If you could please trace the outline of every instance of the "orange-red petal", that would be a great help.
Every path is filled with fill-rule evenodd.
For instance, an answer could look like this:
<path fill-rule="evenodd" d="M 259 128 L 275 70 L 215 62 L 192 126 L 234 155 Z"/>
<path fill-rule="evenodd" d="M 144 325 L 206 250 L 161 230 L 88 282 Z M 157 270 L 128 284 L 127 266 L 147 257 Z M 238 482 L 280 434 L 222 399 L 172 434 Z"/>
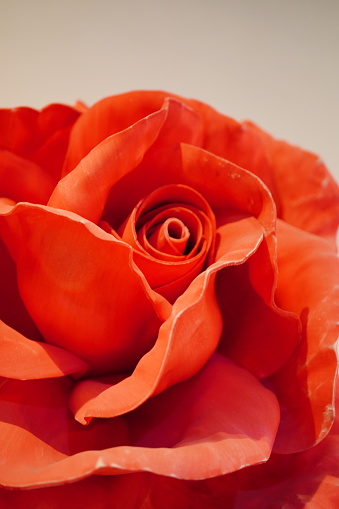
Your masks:
<path fill-rule="evenodd" d="M 87 362 L 93 372 L 111 372 L 131 369 L 139 359 L 154 343 L 159 327 L 163 320 L 161 306 L 169 304 L 153 293 L 132 261 L 131 248 L 126 244 L 117 240 L 92 223 L 71 213 L 46 207 L 28 204 L 19 204 L 6 215 L 2 216 L 0 224 L 5 242 L 16 265 L 20 292 L 25 305 L 46 341 L 65 348 Z"/>
<path fill-rule="evenodd" d="M 82 374 L 87 370 L 87 365 L 80 359 L 66 350 L 44 343 L 30 340 L 0 321 L 0 376 L 2 377 L 23 380 L 60 377 L 70 374 Z"/>
<path fill-rule="evenodd" d="M 48 173 L 35 163 L 8 151 L 0 149 L 0 197 L 4 197 L 9 198 L 17 202 L 24 201 L 42 204 L 46 204 L 54 188 L 55 183 Z"/>
<path fill-rule="evenodd" d="M 167 110 L 161 110 L 141 120 L 127 129 L 107 138 L 94 148 L 87 156 L 82 159 L 77 167 L 60 181 L 54 191 L 49 201 L 50 206 L 75 212 L 83 217 L 96 223 L 100 220 L 111 187 L 127 173 L 140 163 L 146 151 L 156 139 L 167 114 Z"/>
<path fill-rule="evenodd" d="M 68 144 L 69 133 L 75 122 L 79 116 L 79 112 L 72 108 L 61 104 L 52 104 L 39 111 L 24 107 L 0 110 L 0 144 L 1 148 L 35 163 L 46 171 L 55 182 L 60 178 L 61 171 Z"/>
<path fill-rule="evenodd" d="M 302 340 L 292 357 L 270 380 L 281 403 L 282 417 L 275 447 L 276 452 L 291 453 L 309 447 L 323 438 L 328 432 L 333 421 L 334 409 L 334 383 L 337 367 L 335 346 L 338 336 L 339 296 L 339 261 L 334 247 L 326 240 L 279 221 L 277 230 L 278 246 L 278 272 L 277 301 L 282 308 L 290 310 L 299 315 L 302 323 Z"/>
<path fill-rule="evenodd" d="M 145 471 L 185 479 L 202 479 L 216 476 L 267 460 L 271 451 L 279 419 L 279 406 L 273 393 L 266 389 L 249 373 L 219 355 L 215 355 L 201 372 L 188 381 L 174 387 L 147 402 L 143 407 L 123 417 L 109 420 L 99 420 L 85 428 L 71 419 L 67 406 L 67 396 L 71 381 L 66 379 L 29 381 L 7 381 L 1 388 L 0 419 L 0 439 L 2 453 L 0 459 L 0 483 L 5 486 L 22 487 L 50 485 L 73 481 L 95 473 L 112 474 Z"/>
<path fill-rule="evenodd" d="M 249 129 L 260 136 L 271 165 L 272 174 L 279 197 L 279 201 L 281 206 L 280 217 L 287 222 L 309 232 L 329 238 L 335 243 L 335 237 L 339 222 L 339 191 L 338 186 L 319 156 L 283 141 L 276 140 L 249 121 L 246 125 Z"/>
<path fill-rule="evenodd" d="M 152 395 L 160 392 L 175 383 L 193 376 L 208 360 L 218 345 L 222 327 L 219 305 L 215 295 L 215 275 L 222 268 L 242 263 L 258 249 L 263 237 L 263 229 L 257 221 L 254 225 L 252 219 L 244 219 L 241 238 L 236 235 L 230 235 L 225 243 L 225 253 L 194 280 L 185 292 L 174 303 L 171 314 L 160 328 L 158 337 L 153 348 L 141 359 L 131 376 L 113 385 L 94 380 L 86 380 L 78 383 L 72 396 L 71 402 L 72 408 L 80 422 L 86 423 L 93 417 L 109 417 L 121 414 L 139 406 Z"/>

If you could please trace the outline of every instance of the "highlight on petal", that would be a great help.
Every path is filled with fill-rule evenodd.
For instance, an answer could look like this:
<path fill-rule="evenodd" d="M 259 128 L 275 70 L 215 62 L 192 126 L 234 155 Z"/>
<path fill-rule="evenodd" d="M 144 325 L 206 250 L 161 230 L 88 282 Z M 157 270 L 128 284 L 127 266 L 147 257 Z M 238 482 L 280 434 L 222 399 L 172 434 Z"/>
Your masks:
<path fill-rule="evenodd" d="M 73 421 L 67 409 L 67 393 L 71 383 L 67 379 L 27 382 L 9 381 L 0 388 L 0 439 L 2 454 L 0 458 L 0 481 L 3 486 L 22 487 L 52 485 L 81 479 L 95 473 L 114 474 L 145 471 L 183 479 L 201 479 L 225 474 L 267 460 L 270 454 L 279 419 L 279 408 L 275 396 L 246 371 L 219 355 L 215 355 L 199 374 L 187 381 L 174 387 L 147 402 L 144 406 L 122 418 L 97 421 L 86 428 Z"/>
<path fill-rule="evenodd" d="M 5 243 L 17 267 L 18 283 L 22 300 L 46 341 L 65 348 L 87 362 L 92 372 L 100 373 L 131 370 L 144 353 L 154 344 L 159 327 L 163 320 L 164 306 L 169 307 L 168 303 L 152 292 L 131 259 L 131 248 L 93 224 L 71 213 L 46 207 L 20 203 L 7 215 L 1 217 L 0 225 Z"/>
<path fill-rule="evenodd" d="M 87 365 L 79 358 L 67 351 L 52 345 L 30 340 L 0 321 L 0 377 L 19 379 L 22 380 L 59 377 L 71 374 L 81 375 L 86 371 Z"/>
<path fill-rule="evenodd" d="M 326 436 L 333 422 L 334 406 L 334 384 L 337 368 L 337 361 L 335 347 L 338 336 L 339 296 L 339 262 L 334 246 L 325 240 L 280 221 L 277 226 L 279 275 L 276 295 L 278 304 L 283 308 L 287 308 L 300 316 L 302 327 L 302 340 L 294 354 L 284 366 L 269 381 L 281 404 L 282 416 L 275 446 L 276 452 L 291 453 L 310 447 Z"/>
<path fill-rule="evenodd" d="M 330 239 L 336 244 L 335 238 L 339 222 L 339 188 L 334 179 L 318 156 L 312 153 L 283 141 L 275 139 L 251 122 L 245 123 L 249 130 L 258 134 L 263 142 L 264 148 L 271 163 L 273 176 L 281 205 L 281 212 L 279 216 L 288 223 L 307 231 Z"/>
<path fill-rule="evenodd" d="M 89 422 L 92 417 L 110 417 L 122 414 L 139 406 L 151 396 L 182 380 L 189 378 L 199 371 L 208 360 L 218 345 L 222 327 L 219 305 L 215 295 L 215 281 L 216 273 L 223 268 L 243 263 L 258 249 L 263 237 L 263 230 L 260 224 L 252 221 L 244 220 L 247 226 L 243 227 L 241 237 L 230 236 L 223 256 L 197 277 L 183 294 L 177 299 L 172 308 L 172 313 L 160 328 L 157 340 L 151 350 L 144 355 L 131 375 L 120 382 L 112 385 L 98 380 L 85 380 L 78 383 L 71 397 L 71 407 L 78 420 L 83 423 Z"/>

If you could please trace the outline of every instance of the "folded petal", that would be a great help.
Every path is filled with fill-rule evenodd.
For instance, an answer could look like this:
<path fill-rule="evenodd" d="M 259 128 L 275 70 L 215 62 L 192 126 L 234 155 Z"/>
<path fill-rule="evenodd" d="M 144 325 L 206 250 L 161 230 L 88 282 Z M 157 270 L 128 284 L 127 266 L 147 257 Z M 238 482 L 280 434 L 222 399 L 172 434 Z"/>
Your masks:
<path fill-rule="evenodd" d="M 85 111 L 78 120 L 71 133 L 63 171 L 63 177 L 74 169 L 89 152 L 107 138 L 119 132 L 124 130 L 160 109 L 167 94 L 159 92 L 136 91 L 127 93 L 120 94 L 102 99 Z"/>
<path fill-rule="evenodd" d="M 213 258 L 214 254 L 215 232 L 215 220 L 213 212 L 203 196 L 191 188 L 181 185 L 174 185 L 160 187 L 146 198 L 138 203 L 119 231 L 122 239 L 133 247 L 133 259 L 144 275 L 152 288 L 172 302 L 185 291 L 189 284 Z"/>
<path fill-rule="evenodd" d="M 264 148 L 272 166 L 272 172 L 281 205 L 280 217 L 288 223 L 315 234 L 330 238 L 335 241 L 335 237 L 339 222 L 339 190 L 338 186 L 324 164 L 317 155 L 282 141 L 273 138 L 252 123 L 246 123 L 249 130 L 258 134 L 264 144 Z"/>
<path fill-rule="evenodd" d="M 192 376 L 202 368 L 217 347 L 222 329 L 222 322 L 219 305 L 215 295 L 215 275 L 222 268 L 243 263 L 257 250 L 263 237 L 263 230 L 260 223 L 245 219 L 243 227 L 235 226 L 244 234 L 240 236 L 230 235 L 224 245 L 225 251 L 222 256 L 195 279 L 184 293 L 177 299 L 172 308 L 172 313 L 160 328 L 158 337 L 152 349 L 141 359 L 132 375 L 113 385 L 96 380 L 85 380 L 78 383 L 72 396 L 71 405 L 77 419 L 83 423 L 89 422 L 92 417 L 109 417 L 127 412 L 137 407 L 151 396 L 160 392 L 173 384 Z"/>
<path fill-rule="evenodd" d="M 84 147 L 75 149 L 75 155 L 78 165 L 71 171 L 65 171 L 65 176 L 58 184 L 49 202 L 50 206 L 61 208 L 75 212 L 92 221 L 97 223 L 102 215 L 111 190 L 140 164 L 148 150 L 154 144 L 156 153 L 164 144 L 169 146 L 171 150 L 182 139 L 186 141 L 194 141 L 201 131 L 199 121 L 190 109 L 174 100 L 167 100 L 162 108 L 139 120 L 134 124 L 125 129 L 105 138 L 93 147 L 88 154 L 88 147 L 92 147 L 92 141 L 85 141 Z M 86 129 L 87 124 L 87 112 L 81 123 L 77 124 L 73 136 L 78 132 L 78 137 L 71 140 L 70 151 L 88 137 Z M 129 187 L 123 189 L 119 201 L 123 198 L 128 201 L 134 190 Z M 152 170 L 147 175 L 147 181 L 152 181 Z M 97 115 L 89 110 L 88 114 L 91 118 Z M 82 123 L 86 131 L 82 133 Z M 128 212 L 136 205 L 137 200 Z M 89 131 L 93 133 L 93 126 Z M 80 160 L 79 153 L 83 156 Z"/>
<path fill-rule="evenodd" d="M 274 298 L 276 283 L 274 276 L 275 259 L 271 259 L 265 242 L 264 241 L 249 260 L 244 264 L 224 269 L 218 273 L 216 281 L 216 292 L 223 318 L 223 331 L 218 349 L 222 353 L 233 360 L 259 378 L 264 378 L 273 374 L 286 363 L 298 344 L 301 336 L 299 318 L 294 314 L 280 309 L 276 304 Z M 234 223 L 233 230 L 223 228 L 222 235 L 244 235 L 240 222 Z M 251 271 L 256 273 L 256 282 L 251 281 Z M 265 294 L 269 294 L 270 298 L 265 300 Z M 266 274 L 271 267 L 270 274 Z"/>
<path fill-rule="evenodd" d="M 110 190 L 114 183 L 139 164 L 148 148 L 155 140 L 166 117 L 166 110 L 161 110 L 141 120 L 127 129 L 107 138 L 94 148 L 79 164 L 74 170 L 66 175 L 57 185 L 49 201 L 49 206 L 60 208 L 74 212 L 96 223 L 100 220 Z"/>
<path fill-rule="evenodd" d="M 179 141 L 196 141 L 195 126 L 198 116 L 187 104 L 189 102 L 174 94 L 160 91 L 133 91 L 126 93 L 120 94 L 105 98 L 88 108 L 81 108 L 84 112 L 72 130 L 64 166 L 64 175 L 73 170 L 90 151 L 108 137 L 126 129 L 146 117 L 163 108 L 167 108 L 169 102 L 176 102 L 177 106 L 168 117 L 166 131 L 164 138 L 168 141 L 173 142 L 173 137 Z"/>
<path fill-rule="evenodd" d="M 67 351 L 52 345 L 30 340 L 0 321 L 0 377 L 19 379 L 22 380 L 59 377 L 71 374 L 82 374 L 87 370 L 87 365 L 79 358 Z"/>
<path fill-rule="evenodd" d="M 279 406 L 273 393 L 263 387 L 255 378 L 220 355 L 215 355 L 200 373 L 188 381 L 176 386 L 147 402 L 144 406 L 122 418 L 97 421 L 86 428 L 72 420 L 66 406 L 70 381 L 66 379 L 29 382 L 9 381 L 2 386 L 0 392 L 0 438 L 1 446 L 0 481 L 3 486 L 23 487 L 59 484 L 83 478 L 94 473 L 114 474 L 144 471 L 185 479 L 202 479 L 216 476 L 267 460 L 270 454 L 279 420 Z"/>
<path fill-rule="evenodd" d="M 97 373 L 129 370 L 153 344 L 163 318 L 158 318 L 162 313 L 158 305 L 163 303 L 158 295 L 152 292 L 131 259 L 131 248 L 91 223 L 73 214 L 41 206 L 18 204 L 9 214 L 2 216 L 0 224 L 5 242 L 17 267 L 19 290 L 25 306 L 47 342 L 60 346 L 72 352 L 88 363 L 92 371 Z"/>
<path fill-rule="evenodd" d="M 276 295 L 278 304 L 284 309 L 288 309 L 299 315 L 302 323 L 302 340 L 292 357 L 270 381 L 277 395 L 281 405 L 282 417 L 275 447 L 276 452 L 291 453 L 309 447 L 323 438 L 331 427 L 333 419 L 333 399 L 334 383 L 337 367 L 335 346 L 338 336 L 339 292 L 339 261 L 332 243 L 280 221 L 277 228 L 278 248 L 278 283 Z"/>
<path fill-rule="evenodd" d="M 246 123 L 241 123 L 220 113 L 210 106 L 199 101 L 188 99 L 181 99 L 187 104 L 198 114 L 201 119 L 203 124 L 204 136 L 203 142 L 200 146 L 206 150 L 231 162 L 249 171 L 260 178 L 269 189 L 274 198 L 276 204 L 279 209 L 279 197 L 277 192 L 275 180 L 271 170 L 270 161 L 264 149 L 264 145 L 259 134 L 255 130 L 249 129 Z"/>

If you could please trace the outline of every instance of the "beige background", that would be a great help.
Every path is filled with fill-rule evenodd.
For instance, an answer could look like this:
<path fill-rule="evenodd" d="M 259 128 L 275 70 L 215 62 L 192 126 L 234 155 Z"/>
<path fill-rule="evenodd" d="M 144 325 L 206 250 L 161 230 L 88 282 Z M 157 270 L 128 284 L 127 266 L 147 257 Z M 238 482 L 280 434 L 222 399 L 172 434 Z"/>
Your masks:
<path fill-rule="evenodd" d="M 104 96 L 139 88 L 163 89 L 204 101 L 239 120 L 249 118 L 276 136 L 284 138 L 320 154 L 331 170 L 339 178 L 339 0 L 138 0 L 74 0 L 57 2 L 46 0 L 0 0 L 0 107 L 27 105 L 39 108 L 51 102 L 72 103 L 79 98 L 90 104 Z"/>

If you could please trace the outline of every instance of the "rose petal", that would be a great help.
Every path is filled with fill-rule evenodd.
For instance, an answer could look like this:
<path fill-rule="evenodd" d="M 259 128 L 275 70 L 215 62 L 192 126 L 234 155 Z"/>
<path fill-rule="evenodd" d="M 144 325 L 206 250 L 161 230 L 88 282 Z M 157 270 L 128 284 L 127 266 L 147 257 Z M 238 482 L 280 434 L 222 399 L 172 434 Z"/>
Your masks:
<path fill-rule="evenodd" d="M 212 210 L 202 196 L 194 190 L 186 186 L 180 185 L 160 187 L 137 205 L 119 230 L 122 239 L 133 247 L 133 259 L 145 276 L 150 286 L 172 303 L 185 291 L 189 284 L 201 271 L 204 265 L 208 265 L 214 254 L 215 220 Z M 161 252 L 151 245 L 146 235 L 146 229 L 155 227 L 153 221 L 158 228 L 168 218 L 182 220 L 182 224 L 186 227 L 192 244 L 188 254 L 180 256 Z"/>
<path fill-rule="evenodd" d="M 140 473 L 118 476 L 95 476 L 76 483 L 34 490 L 13 490 L 0 489 L 0 508 L 25 509 L 36 509 L 44 504 L 50 509 L 74 509 L 77 505 L 85 509 L 111 509 L 113 501 L 118 501 L 119 505 L 125 509 L 134 509 L 139 506 L 145 509 L 181 509 L 190 505 L 196 509 L 271 509 L 275 507 L 302 507 L 335 509 L 339 503 L 338 479 L 339 475 L 339 420 L 337 419 L 330 433 L 320 444 L 309 450 L 294 455 L 273 455 L 266 463 L 248 468 L 223 476 L 200 481 L 187 481 L 146 473 Z"/>
<path fill-rule="evenodd" d="M 114 474 L 124 472 L 150 471 L 162 475 L 190 479 L 199 479 L 215 476 L 267 460 L 270 454 L 279 419 L 279 408 L 275 396 L 248 373 L 217 354 L 196 377 L 167 391 L 124 418 L 100 421 L 88 427 L 83 427 L 71 420 L 66 405 L 68 380 L 31 382 L 7 382 L 1 389 L 0 411 L 1 415 L 0 432 L 1 450 L 0 479 L 2 485 L 20 487 L 58 483 L 82 478 L 92 473 Z"/>
<path fill-rule="evenodd" d="M 284 365 L 300 341 L 300 322 L 296 315 L 279 309 L 274 301 L 274 295 L 276 284 L 274 275 L 275 257 L 272 261 L 265 240 L 246 263 L 219 271 L 216 280 L 216 292 L 223 318 L 223 331 L 218 350 L 248 370 L 260 379 L 271 375 Z M 244 234 L 242 221 L 238 221 L 224 226 L 218 229 L 222 244 L 231 236 L 241 238 Z M 256 281 L 251 280 L 251 271 L 256 274 Z M 268 293 L 269 299 L 264 298 Z"/>
<path fill-rule="evenodd" d="M 15 201 L 28 201 L 34 203 L 46 204 L 54 188 L 54 181 L 47 172 L 34 163 L 28 160 L 16 155 L 11 152 L 0 149 L 0 196 L 4 196 L 12 199 Z"/>
<path fill-rule="evenodd" d="M 260 178 L 269 189 L 274 198 L 276 204 L 279 209 L 279 196 L 277 193 L 274 176 L 271 169 L 270 162 L 263 148 L 263 143 L 259 134 L 253 130 L 249 129 L 246 123 L 240 123 L 235 120 L 220 113 L 208 105 L 195 100 L 181 98 L 181 100 L 190 105 L 195 112 L 199 115 L 203 123 L 204 138 L 201 147 L 208 151 L 229 161 L 249 171 Z"/>
<path fill-rule="evenodd" d="M 68 143 L 69 132 L 74 123 L 79 116 L 79 112 L 72 108 L 61 104 L 52 104 L 39 111 L 29 108 L 0 109 L 0 144 L 1 148 L 11 152 L 24 159 L 30 160 L 48 172 L 54 180 L 59 178 Z"/>
<path fill-rule="evenodd" d="M 281 218 L 287 222 L 309 232 L 331 238 L 334 242 L 339 222 L 339 191 L 338 186 L 322 161 L 314 154 L 280 140 L 276 140 L 249 121 L 246 125 L 250 130 L 258 134 L 261 138 L 267 154 L 271 161 L 273 176 L 281 205 Z"/>
<path fill-rule="evenodd" d="M 170 93 L 153 91 L 136 91 L 108 97 L 98 102 L 88 109 L 80 118 L 72 130 L 68 150 L 65 160 L 63 175 L 67 174 L 74 169 L 87 154 L 104 140 L 113 135 L 128 128 L 142 119 L 164 108 L 169 110 L 167 115 L 166 126 L 161 137 L 168 145 L 184 141 L 196 144 L 202 138 L 201 122 L 197 114 L 182 101 L 180 97 Z"/>
<path fill-rule="evenodd" d="M 73 214 L 44 207 L 27 204 L 19 204 L 8 214 L 1 218 L 4 239 L 17 267 L 20 292 L 25 305 L 46 341 L 65 348 L 86 361 L 94 372 L 111 372 L 131 369 L 139 359 L 154 343 L 162 319 L 157 316 L 162 314 L 159 305 L 167 304 L 158 295 L 154 295 L 131 260 L 131 248 L 91 223 Z"/>
<path fill-rule="evenodd" d="M 295 353 L 282 369 L 270 379 L 281 403 L 282 417 L 275 447 L 276 452 L 288 453 L 295 452 L 309 447 L 323 438 L 328 432 L 333 420 L 333 388 L 337 365 L 337 361 L 334 347 L 338 337 L 339 291 L 339 262 L 334 248 L 329 242 L 280 221 L 278 225 L 278 260 L 279 274 L 277 290 L 277 301 L 282 308 L 287 308 L 300 315 L 303 328 L 303 338 Z"/>
<path fill-rule="evenodd" d="M 71 374 L 82 374 L 86 371 L 87 367 L 83 361 L 67 351 L 51 345 L 30 340 L 0 321 L 0 376 L 22 380 L 59 377 Z"/>
<path fill-rule="evenodd" d="M 76 414 L 76 418 L 83 423 L 89 422 L 92 417 L 109 417 L 127 412 L 141 404 L 152 395 L 160 392 L 169 386 L 192 376 L 206 363 L 218 344 L 222 326 L 219 305 L 215 297 L 215 278 L 217 271 L 225 267 L 242 263 L 254 253 L 262 240 L 263 232 L 261 225 L 249 219 L 243 219 L 242 236 L 229 236 L 224 255 L 195 279 L 181 297 L 174 303 L 171 315 L 160 328 L 157 340 L 153 348 L 142 358 L 131 376 L 114 385 L 107 384 L 93 380 L 82 381 L 77 384 L 71 400 L 72 409 Z"/>
<path fill-rule="evenodd" d="M 127 129 L 107 138 L 93 149 L 79 164 L 73 171 L 65 176 L 57 185 L 49 201 L 49 206 L 60 208 L 74 212 L 96 223 L 100 220 L 110 188 L 118 180 L 140 163 L 146 151 L 156 138 L 166 117 L 167 111 L 161 110 L 141 120 Z"/>
<path fill-rule="evenodd" d="M 1 238 L 0 241 L 0 300 L 1 304 L 0 309 L 0 319 L 12 328 L 30 339 L 39 340 L 43 340 L 40 333 L 27 311 L 22 301 L 19 291 L 17 281 L 16 267 L 5 246 Z M 8 205 L 5 210 L 12 210 L 13 206 Z M 0 209 L 3 211 L 4 207 L 0 199 Z"/>
<path fill-rule="evenodd" d="M 113 228 L 117 230 L 139 201 L 160 187 L 168 185 L 184 185 L 193 188 L 204 197 L 214 212 L 218 226 L 237 216 L 252 215 L 260 220 L 268 234 L 275 229 L 276 210 L 272 196 L 265 185 L 256 176 L 226 160 L 216 156 L 192 145 L 182 143 L 164 151 L 155 150 L 153 146 L 147 153 L 139 166 L 132 172 L 126 175 L 111 189 L 103 216 Z"/>

